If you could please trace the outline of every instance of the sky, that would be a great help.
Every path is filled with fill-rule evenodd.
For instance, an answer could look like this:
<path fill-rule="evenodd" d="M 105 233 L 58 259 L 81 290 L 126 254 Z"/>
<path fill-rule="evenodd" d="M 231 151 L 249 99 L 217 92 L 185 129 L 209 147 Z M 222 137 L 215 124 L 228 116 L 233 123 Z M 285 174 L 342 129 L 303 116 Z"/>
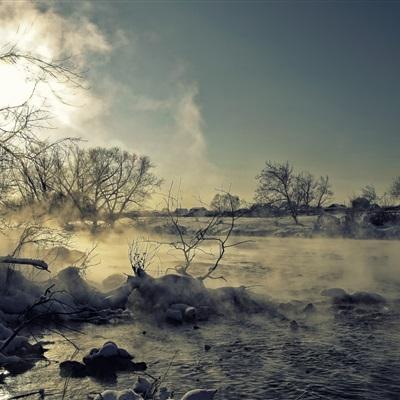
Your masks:
<path fill-rule="evenodd" d="M 185 205 L 198 204 L 199 198 L 208 203 L 216 189 L 227 188 L 249 202 L 253 200 L 257 176 L 267 160 L 292 162 L 297 169 L 330 176 L 337 201 L 346 201 L 364 185 L 373 184 L 380 193 L 388 189 L 392 179 L 400 173 L 400 136 L 399 132 L 400 86 L 400 2 L 326 1 L 113 1 L 42 1 L 38 2 L 0 1 L 0 37 L 3 41 L 17 38 L 20 45 L 40 54 L 55 56 L 69 53 L 75 56 L 80 67 L 86 71 L 87 90 L 70 93 L 73 106 L 55 105 L 59 117 L 56 135 L 80 136 L 91 145 L 117 145 L 151 157 L 158 173 L 165 181 L 164 191 L 173 182 L 181 187 Z M 18 77 L 3 74 L 3 85 L 18 87 L 14 82 Z"/>

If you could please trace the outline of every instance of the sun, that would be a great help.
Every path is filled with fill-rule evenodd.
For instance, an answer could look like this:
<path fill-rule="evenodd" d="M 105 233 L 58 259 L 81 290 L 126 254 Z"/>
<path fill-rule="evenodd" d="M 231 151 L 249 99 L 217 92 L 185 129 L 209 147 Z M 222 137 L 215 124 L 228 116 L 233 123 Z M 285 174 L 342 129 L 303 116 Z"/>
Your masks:
<path fill-rule="evenodd" d="M 34 82 L 30 81 L 27 73 L 16 64 L 12 64 L 0 63 L 0 85 L 1 89 L 0 94 L 0 108 L 17 106 L 28 100 L 34 89 Z"/>

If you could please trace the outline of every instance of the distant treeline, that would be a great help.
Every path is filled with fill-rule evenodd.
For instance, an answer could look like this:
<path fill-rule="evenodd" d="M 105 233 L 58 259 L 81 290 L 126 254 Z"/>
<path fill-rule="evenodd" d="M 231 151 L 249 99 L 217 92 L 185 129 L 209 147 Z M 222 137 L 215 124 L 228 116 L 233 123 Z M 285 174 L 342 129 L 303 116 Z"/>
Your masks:
<path fill-rule="evenodd" d="M 47 208 L 47 212 L 58 212 L 65 210 L 77 218 L 95 220 L 102 218 L 112 221 L 117 219 L 130 210 L 140 208 L 162 182 L 153 172 L 153 165 L 148 157 L 140 156 L 117 147 L 109 148 L 96 147 L 92 148 L 84 148 L 77 142 L 67 140 L 59 143 L 34 142 L 30 143 L 23 156 L 16 157 L 3 151 L 0 166 L 1 203 L 7 208 L 14 209 L 26 206 L 40 205 Z"/>
<path fill-rule="evenodd" d="M 153 173 L 153 165 L 148 157 L 140 156 L 117 147 L 110 148 L 98 147 L 91 148 L 83 147 L 81 141 L 65 140 L 57 143 L 38 141 L 28 143 L 22 157 L 2 150 L 0 160 L 0 184 L 2 205 L 9 209 L 16 209 L 27 206 L 40 205 L 50 213 L 63 213 L 69 219 L 77 218 L 91 220 L 96 224 L 99 219 L 112 222 L 124 216 L 163 215 L 173 214 L 185 217 L 204 217 L 235 214 L 247 217 L 291 216 L 296 224 L 300 215 L 308 215 L 345 210 L 348 206 L 331 202 L 334 195 L 329 177 L 324 176 L 317 177 L 306 171 L 297 172 L 289 162 L 279 163 L 267 161 L 264 168 L 256 178 L 258 183 L 253 204 L 248 204 L 232 193 L 222 192 L 216 194 L 209 205 L 187 209 L 180 207 L 173 210 L 151 211 L 143 211 L 146 202 L 160 185 L 162 180 Z M 349 208 L 366 209 L 380 207 L 393 207 L 400 196 L 400 179 L 398 176 L 393 182 L 387 193 L 379 197 L 371 184 L 364 187 L 350 199 Z"/>

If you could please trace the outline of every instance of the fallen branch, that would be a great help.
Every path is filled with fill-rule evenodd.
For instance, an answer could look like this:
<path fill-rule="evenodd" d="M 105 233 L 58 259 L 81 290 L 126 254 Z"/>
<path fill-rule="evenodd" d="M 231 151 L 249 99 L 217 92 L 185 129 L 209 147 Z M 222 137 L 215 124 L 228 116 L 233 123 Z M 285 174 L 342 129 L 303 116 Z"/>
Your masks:
<path fill-rule="evenodd" d="M 27 393 L 14 396 L 9 398 L 9 400 L 19 399 L 29 397 L 35 395 L 39 395 L 40 397 L 38 398 L 43 399 L 45 398 L 45 391 L 44 389 L 40 389 L 37 391 L 35 391 Z"/>
<path fill-rule="evenodd" d="M 49 273 L 48 265 L 45 261 L 37 259 L 25 258 L 18 258 L 10 256 L 2 256 L 4 257 L 0 257 L 0 263 L 9 264 L 30 265 L 38 269 L 48 271 Z"/>

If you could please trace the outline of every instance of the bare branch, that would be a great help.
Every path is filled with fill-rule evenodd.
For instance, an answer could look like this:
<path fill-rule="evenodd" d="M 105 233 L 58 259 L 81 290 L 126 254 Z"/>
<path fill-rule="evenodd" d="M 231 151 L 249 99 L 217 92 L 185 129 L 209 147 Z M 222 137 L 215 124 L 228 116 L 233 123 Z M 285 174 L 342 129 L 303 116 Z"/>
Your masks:
<path fill-rule="evenodd" d="M 236 222 L 239 216 L 237 211 L 238 205 L 237 197 L 232 195 L 228 192 L 221 191 L 218 201 L 224 202 L 224 207 L 216 207 L 215 211 L 199 229 L 192 234 L 188 234 L 185 229 L 180 223 L 179 213 L 174 211 L 180 208 L 180 194 L 179 189 L 177 194 L 173 196 L 173 184 L 171 184 L 166 200 L 166 208 L 168 217 L 170 222 L 174 228 L 177 240 L 169 243 L 169 246 L 182 253 L 184 260 L 184 264 L 175 268 L 176 272 L 183 275 L 190 275 L 190 269 L 194 260 L 199 252 L 216 258 L 213 263 L 204 274 L 196 278 L 202 281 L 206 279 L 225 279 L 221 276 L 217 277 L 213 275 L 225 255 L 226 249 L 241 245 L 247 241 L 242 241 L 231 243 L 229 241 L 235 227 Z M 218 250 L 218 255 L 202 247 L 209 243 L 216 243 Z M 224 220 L 229 219 L 228 229 L 224 230 Z"/>
<path fill-rule="evenodd" d="M 0 257 L 0 263 L 8 264 L 29 265 L 30 265 L 41 270 L 44 270 L 49 272 L 49 270 L 48 266 L 46 262 L 42 260 L 27 258 L 20 258 L 8 256 L 4 256 L 6 257 Z"/>

